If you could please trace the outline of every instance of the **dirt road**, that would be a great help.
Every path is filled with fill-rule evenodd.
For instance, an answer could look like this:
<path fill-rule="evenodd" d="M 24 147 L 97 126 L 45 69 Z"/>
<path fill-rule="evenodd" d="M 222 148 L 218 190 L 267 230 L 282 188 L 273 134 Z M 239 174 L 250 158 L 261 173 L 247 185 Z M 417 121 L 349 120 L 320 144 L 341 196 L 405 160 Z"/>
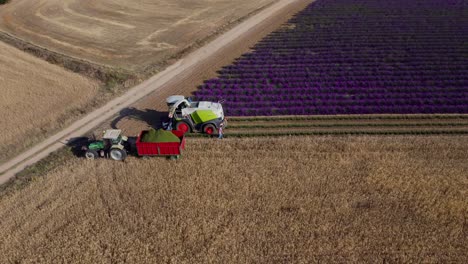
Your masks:
<path fill-rule="evenodd" d="M 161 109 L 166 95 L 175 94 L 186 94 L 195 89 L 197 85 L 204 79 L 214 76 L 218 68 L 227 64 L 247 51 L 256 42 L 288 20 L 293 15 L 312 2 L 314 0 L 282 0 L 250 18 L 208 44 L 175 63 L 162 72 L 133 88 L 123 95 L 109 102 L 105 105 L 76 122 L 67 128 L 27 151 L 0 166 L 0 184 L 5 183 L 17 173 L 40 160 L 63 146 L 75 138 L 79 137 L 118 114 L 118 120 L 124 120 L 121 115 L 132 114 L 131 110 L 146 111 L 143 109 Z M 129 126 L 133 126 L 131 121 L 125 122 Z M 138 102 L 150 94 L 148 98 Z"/>

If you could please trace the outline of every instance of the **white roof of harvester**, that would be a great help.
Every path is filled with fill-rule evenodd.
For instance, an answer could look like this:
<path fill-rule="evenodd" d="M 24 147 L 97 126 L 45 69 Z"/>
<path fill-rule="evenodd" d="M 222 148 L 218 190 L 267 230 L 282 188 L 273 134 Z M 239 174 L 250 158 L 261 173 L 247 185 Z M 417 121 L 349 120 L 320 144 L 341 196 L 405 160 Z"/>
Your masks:
<path fill-rule="evenodd" d="M 199 101 L 198 107 L 202 109 L 209 109 L 213 108 L 218 109 L 220 108 L 220 104 L 212 102 L 202 101 L 200 103 Z"/>
<path fill-rule="evenodd" d="M 117 129 L 109 129 L 111 130 L 106 130 L 103 136 L 103 139 L 117 139 L 120 135 L 121 134 L 121 130 Z"/>
<path fill-rule="evenodd" d="M 169 104 L 173 104 L 177 102 L 185 99 L 186 98 L 182 95 L 172 95 L 174 96 L 170 96 L 166 99 L 166 103 Z"/>

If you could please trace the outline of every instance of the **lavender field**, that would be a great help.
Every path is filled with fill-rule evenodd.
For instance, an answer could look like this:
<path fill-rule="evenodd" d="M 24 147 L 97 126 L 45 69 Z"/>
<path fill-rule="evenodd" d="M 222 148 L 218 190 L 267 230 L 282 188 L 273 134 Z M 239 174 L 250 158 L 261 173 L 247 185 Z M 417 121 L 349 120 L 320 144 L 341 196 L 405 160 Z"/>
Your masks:
<path fill-rule="evenodd" d="M 318 0 L 299 13 L 285 25 L 254 46 L 251 53 L 245 54 L 231 65 L 224 67 L 216 79 L 207 80 L 193 95 L 200 100 L 224 100 L 226 114 L 230 116 L 367 114 L 383 114 L 468 113 L 468 17 L 466 13 L 468 2 L 461 0 L 381 0 Z"/>

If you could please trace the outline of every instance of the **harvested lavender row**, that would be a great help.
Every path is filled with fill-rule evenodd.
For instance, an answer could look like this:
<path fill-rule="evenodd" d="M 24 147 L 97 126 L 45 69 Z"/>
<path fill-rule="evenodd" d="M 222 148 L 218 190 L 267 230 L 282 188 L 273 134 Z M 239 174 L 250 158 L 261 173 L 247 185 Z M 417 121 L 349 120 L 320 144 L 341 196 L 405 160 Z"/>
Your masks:
<path fill-rule="evenodd" d="M 245 54 L 233 64 L 223 68 L 218 78 L 206 81 L 194 94 L 197 99 L 210 101 L 224 99 L 226 114 L 232 116 L 336 114 L 355 114 L 392 113 L 399 114 L 422 113 L 468 113 L 468 18 L 466 14 L 468 2 L 463 0 L 353 0 L 318 0 L 299 13 L 284 26 L 271 34 L 256 45 L 251 53 Z"/>

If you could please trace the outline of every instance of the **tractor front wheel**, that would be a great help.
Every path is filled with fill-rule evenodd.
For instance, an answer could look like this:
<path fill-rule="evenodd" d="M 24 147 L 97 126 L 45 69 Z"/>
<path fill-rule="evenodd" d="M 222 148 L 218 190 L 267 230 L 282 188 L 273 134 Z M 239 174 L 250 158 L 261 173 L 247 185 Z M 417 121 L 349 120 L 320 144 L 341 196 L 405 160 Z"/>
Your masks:
<path fill-rule="evenodd" d="M 176 124 L 176 130 L 182 131 L 184 134 L 188 132 L 190 132 L 190 126 L 185 122 L 181 121 Z"/>
<path fill-rule="evenodd" d="M 203 132 L 209 135 L 213 135 L 215 133 L 216 129 L 214 125 L 212 124 L 208 124 L 203 127 Z"/>
<path fill-rule="evenodd" d="M 119 148 L 115 148 L 110 150 L 110 156 L 113 160 L 120 161 L 125 160 L 126 156 L 127 158 L 127 152 L 125 150 L 117 149 Z"/>
<path fill-rule="evenodd" d="M 87 150 L 85 154 L 85 158 L 89 160 L 93 160 L 99 157 L 98 152 L 95 150 Z"/>

